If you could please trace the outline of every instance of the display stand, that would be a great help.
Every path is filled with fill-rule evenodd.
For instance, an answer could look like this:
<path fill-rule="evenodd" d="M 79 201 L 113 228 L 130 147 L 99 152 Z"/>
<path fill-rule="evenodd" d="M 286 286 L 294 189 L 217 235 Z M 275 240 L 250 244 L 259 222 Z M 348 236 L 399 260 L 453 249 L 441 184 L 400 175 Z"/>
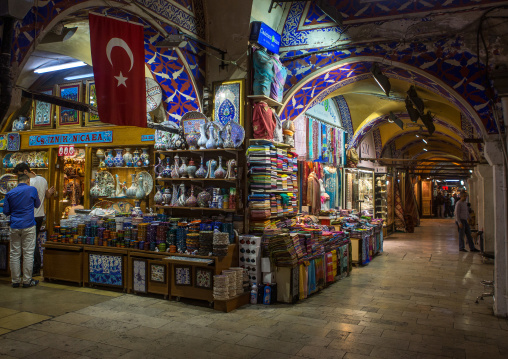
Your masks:
<path fill-rule="evenodd" d="M 45 281 L 59 280 L 63 281 L 76 283 L 81 286 L 83 282 L 83 257 L 84 259 L 83 245 L 79 244 L 64 244 L 47 243 L 43 244 L 44 249 L 44 262 L 43 275 Z"/>
<path fill-rule="evenodd" d="M 129 293 L 141 294 L 146 293 L 162 295 L 167 299 L 170 291 L 168 281 L 169 270 L 167 262 L 166 263 L 163 259 L 169 254 L 164 252 L 149 252 L 141 250 L 129 249 L 128 262 L 127 289 Z M 144 274 L 138 266 L 142 262 L 141 267 L 144 267 Z"/>

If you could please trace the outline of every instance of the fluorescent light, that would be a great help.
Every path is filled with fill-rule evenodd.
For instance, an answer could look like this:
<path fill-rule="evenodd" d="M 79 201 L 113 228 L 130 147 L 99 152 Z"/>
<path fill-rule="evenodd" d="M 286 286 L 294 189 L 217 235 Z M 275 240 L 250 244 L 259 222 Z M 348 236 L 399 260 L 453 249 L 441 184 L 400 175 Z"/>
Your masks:
<path fill-rule="evenodd" d="M 33 71 L 36 73 L 40 73 L 38 74 L 56 71 L 66 69 L 79 67 L 84 66 L 87 64 L 81 61 L 77 61 L 75 62 L 71 62 L 53 66 L 39 68 Z"/>
<path fill-rule="evenodd" d="M 473 173 L 473 170 L 469 170 L 470 173 Z"/>
<path fill-rule="evenodd" d="M 418 139 L 420 137 L 417 133 L 416 136 Z"/>
<path fill-rule="evenodd" d="M 429 151 L 425 148 L 422 150 L 427 151 Z"/>
<path fill-rule="evenodd" d="M 460 181 L 461 185 L 464 185 L 464 181 Z"/>
<path fill-rule="evenodd" d="M 87 73 L 85 74 L 72 76 L 66 77 L 63 79 L 67 81 L 80 79 L 85 78 L 93 77 L 95 75 L 92 73 Z"/>
<path fill-rule="evenodd" d="M 427 141 L 424 139 L 421 140 L 426 144 L 427 144 Z"/>
<path fill-rule="evenodd" d="M 458 182 L 461 180 L 444 180 L 447 182 Z"/>

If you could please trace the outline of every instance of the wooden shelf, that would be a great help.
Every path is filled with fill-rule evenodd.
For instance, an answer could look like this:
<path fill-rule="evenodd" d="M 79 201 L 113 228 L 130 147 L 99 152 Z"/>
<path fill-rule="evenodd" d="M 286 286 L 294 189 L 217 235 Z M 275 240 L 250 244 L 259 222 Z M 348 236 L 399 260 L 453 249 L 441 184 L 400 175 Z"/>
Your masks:
<path fill-rule="evenodd" d="M 167 182 L 176 181 L 193 181 L 197 182 L 202 181 L 222 181 L 227 182 L 234 183 L 238 180 L 237 179 L 233 179 L 215 178 L 166 178 L 158 179 L 156 178 L 157 181 L 165 181 L 163 182 L 169 181 Z"/>
<path fill-rule="evenodd" d="M 228 148 L 226 149 L 197 149 L 193 150 L 189 149 L 181 150 L 172 150 L 158 151 L 154 151 L 156 155 L 157 154 L 163 154 L 190 153 L 194 153 L 215 152 L 221 152 L 236 153 L 244 150 L 241 148 Z"/>
<path fill-rule="evenodd" d="M 151 166 L 133 167 L 124 166 L 120 167 L 115 167 L 117 166 L 111 167 L 107 167 L 106 165 L 106 170 L 119 169 L 141 169 L 145 170 L 150 168 Z"/>
<path fill-rule="evenodd" d="M 276 147 L 281 147 L 291 150 L 289 151 L 293 151 L 295 149 L 289 145 L 285 143 L 272 141 L 273 140 L 268 140 L 261 138 L 252 138 L 250 139 L 249 140 L 249 144 L 252 143 L 258 144 L 258 142 L 261 144 L 265 143 L 269 143 L 275 146 Z"/>
<path fill-rule="evenodd" d="M 183 207 L 171 206 L 155 205 L 156 208 L 168 209 L 183 210 L 205 211 L 214 211 L 229 212 L 233 212 L 231 213 L 238 211 L 238 209 L 223 209 L 217 208 L 197 207 Z"/>
<path fill-rule="evenodd" d="M 252 189 L 251 192 L 254 193 L 298 193 L 298 190 L 262 190 Z"/>
<path fill-rule="evenodd" d="M 258 102 L 266 102 L 269 106 L 274 107 L 280 108 L 284 105 L 283 104 L 271 98 L 264 95 L 250 95 L 248 96 L 247 96 L 250 100 L 257 103 Z"/>

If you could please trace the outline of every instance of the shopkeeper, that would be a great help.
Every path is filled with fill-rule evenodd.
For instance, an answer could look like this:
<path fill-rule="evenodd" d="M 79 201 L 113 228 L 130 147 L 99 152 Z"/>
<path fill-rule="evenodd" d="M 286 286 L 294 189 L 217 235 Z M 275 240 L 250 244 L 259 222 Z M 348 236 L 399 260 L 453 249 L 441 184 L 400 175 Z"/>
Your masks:
<path fill-rule="evenodd" d="M 48 189 L 48 182 L 44 177 L 34 174 L 27 163 L 20 163 L 14 167 L 14 173 L 18 175 L 26 174 L 30 179 L 30 185 L 36 188 L 41 205 L 34 211 L 36 226 L 36 242 L 34 254 L 33 269 L 33 276 L 37 276 L 40 275 L 41 263 L 41 256 L 39 244 L 37 240 L 39 236 L 40 231 L 45 215 L 45 211 L 44 200 L 52 197 L 55 192 L 54 186 Z"/>

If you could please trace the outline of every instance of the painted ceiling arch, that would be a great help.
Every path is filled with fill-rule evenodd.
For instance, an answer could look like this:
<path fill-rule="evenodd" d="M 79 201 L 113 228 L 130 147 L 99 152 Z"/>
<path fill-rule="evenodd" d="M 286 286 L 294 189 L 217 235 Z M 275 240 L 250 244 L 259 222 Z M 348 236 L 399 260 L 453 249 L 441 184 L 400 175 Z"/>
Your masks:
<path fill-rule="evenodd" d="M 169 119 L 176 122 L 187 112 L 201 110 L 201 99 L 204 83 L 205 58 L 202 54 L 198 55 L 200 46 L 189 40 L 184 47 L 175 50 L 167 48 L 156 48 L 155 44 L 164 38 L 167 34 L 176 33 L 176 28 L 182 29 L 198 37 L 204 34 L 204 24 L 196 20 L 195 13 L 204 16 L 202 9 L 202 0 L 173 0 L 159 4 L 142 0 L 136 2 L 143 5 L 135 6 L 131 4 L 128 8 L 123 2 L 113 0 L 109 3 L 112 7 L 104 7 L 105 2 L 96 0 L 56 0 L 43 3 L 37 8 L 38 16 L 34 16 L 35 7 L 26 15 L 24 19 L 15 23 L 15 33 L 19 36 L 14 36 L 11 49 L 11 61 L 13 66 L 21 69 L 36 46 L 33 46 L 60 21 L 67 19 L 67 22 L 78 21 L 85 22 L 88 18 L 88 11 L 98 12 L 144 24 L 145 50 L 145 61 L 163 91 L 163 99 Z M 174 17 L 168 13 L 170 8 L 173 14 L 186 14 L 179 17 Z M 147 15 L 147 11 L 157 12 L 158 16 Z"/>
<path fill-rule="evenodd" d="M 459 154 L 455 153 L 450 153 L 438 150 L 434 150 L 430 151 L 422 151 L 415 154 L 410 158 L 415 161 L 418 160 L 424 160 L 422 159 L 431 160 L 437 160 L 441 158 L 448 159 L 452 159 L 458 161 L 464 161 L 463 157 Z M 410 164 L 416 165 L 418 163 L 414 162 L 410 162 Z"/>
<path fill-rule="evenodd" d="M 383 72 L 390 78 L 398 78 L 427 89 L 449 100 L 470 120 L 478 133 L 495 133 L 497 129 L 491 117 L 491 111 L 482 82 L 483 78 L 476 66 L 476 56 L 461 48 L 462 40 L 458 38 L 435 43 L 432 48 L 424 44 L 407 44 L 402 49 L 400 43 L 377 45 L 370 47 L 361 47 L 350 51 L 321 53 L 290 61 L 283 61 L 290 73 L 286 82 L 286 92 L 281 117 L 292 120 L 314 102 L 320 102 L 334 91 L 350 83 L 372 77 L 369 71 L 372 62 L 389 63 L 388 67 L 384 66 Z"/>

